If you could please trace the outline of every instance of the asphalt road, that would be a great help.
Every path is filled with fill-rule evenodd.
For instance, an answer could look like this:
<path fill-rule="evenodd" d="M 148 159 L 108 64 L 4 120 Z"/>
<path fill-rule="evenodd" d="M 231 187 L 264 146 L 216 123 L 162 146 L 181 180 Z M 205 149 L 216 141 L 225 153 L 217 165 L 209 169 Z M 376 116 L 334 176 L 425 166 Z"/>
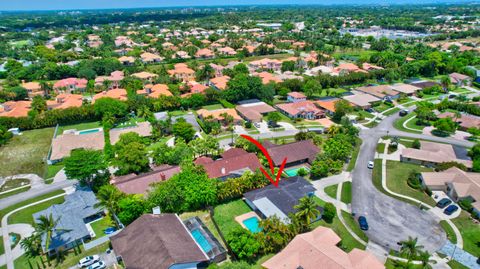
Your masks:
<path fill-rule="evenodd" d="M 439 142 L 445 142 L 462 146 L 472 146 L 470 142 L 445 138 L 441 138 L 425 135 L 419 135 L 398 131 L 392 127 L 392 122 L 400 116 L 393 115 L 384 119 L 377 127 L 367 130 L 361 130 L 360 136 L 363 142 L 360 151 L 355 168 L 352 173 L 352 186 L 353 190 L 352 205 L 352 210 L 357 216 L 362 215 L 366 217 L 369 224 L 369 229 L 366 233 L 372 241 L 387 249 L 399 249 L 397 242 L 408 239 L 409 236 L 418 238 L 419 244 L 424 246 L 426 250 L 432 253 L 441 248 L 446 243 L 446 234 L 438 223 L 439 220 L 431 213 L 427 211 L 423 211 L 416 207 L 386 195 L 376 189 L 372 182 L 372 170 L 367 168 L 367 163 L 375 158 L 374 157 L 378 140 L 389 132 L 389 135 L 396 135 L 408 137 L 426 139 Z"/>

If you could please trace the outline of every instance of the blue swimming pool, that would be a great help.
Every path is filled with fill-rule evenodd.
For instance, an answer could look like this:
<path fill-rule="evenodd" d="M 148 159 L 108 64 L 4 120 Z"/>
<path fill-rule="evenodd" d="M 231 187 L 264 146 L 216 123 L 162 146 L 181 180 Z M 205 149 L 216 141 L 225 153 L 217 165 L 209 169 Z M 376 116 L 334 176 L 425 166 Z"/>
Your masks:
<path fill-rule="evenodd" d="M 259 226 L 259 221 L 257 217 L 253 217 L 243 220 L 243 223 L 247 229 L 251 231 L 253 233 L 257 233 L 261 231 L 261 229 Z"/>
<path fill-rule="evenodd" d="M 98 129 L 91 129 L 87 130 L 79 131 L 79 134 L 84 134 L 95 133 L 100 131 L 100 129 L 96 128 Z"/>
<path fill-rule="evenodd" d="M 298 170 L 302 169 L 302 168 L 306 170 L 308 172 L 310 171 L 308 167 L 307 167 L 301 166 L 303 167 L 299 167 L 288 169 L 287 168 L 284 172 L 290 177 L 296 176 L 298 174 Z"/>
<path fill-rule="evenodd" d="M 210 245 L 208 241 L 203 235 L 199 229 L 194 229 L 196 230 L 191 231 L 191 233 L 197 243 L 198 243 L 205 253 L 208 253 L 211 249 L 212 251 L 212 246 Z"/>

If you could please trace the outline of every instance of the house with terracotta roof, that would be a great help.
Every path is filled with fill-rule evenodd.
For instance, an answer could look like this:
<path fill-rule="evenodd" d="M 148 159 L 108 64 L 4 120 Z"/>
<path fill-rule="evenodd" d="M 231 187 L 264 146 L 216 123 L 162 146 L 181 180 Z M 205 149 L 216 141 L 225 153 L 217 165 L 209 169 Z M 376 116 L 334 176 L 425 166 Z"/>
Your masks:
<path fill-rule="evenodd" d="M 311 140 L 305 140 L 279 145 L 272 143 L 267 140 L 263 144 L 272 159 L 275 166 L 280 166 L 285 158 L 287 158 L 286 167 L 309 163 L 310 165 L 315 159 L 320 150 Z"/>
<path fill-rule="evenodd" d="M 337 102 L 341 99 L 335 98 L 330 98 L 332 99 L 321 100 L 315 101 L 315 104 L 326 111 L 328 114 L 333 115 L 335 112 L 336 111 L 335 106 L 336 102 Z"/>
<path fill-rule="evenodd" d="M 343 63 L 335 67 L 333 72 L 334 72 L 340 75 L 344 75 L 352 73 L 360 72 L 361 73 L 368 73 L 368 72 L 360 68 L 356 65 L 352 63 Z"/>
<path fill-rule="evenodd" d="M 447 112 L 442 113 L 437 115 L 437 118 L 449 118 L 453 119 L 457 124 L 458 122 L 460 129 L 461 129 L 465 131 L 472 127 L 475 128 L 480 128 L 480 117 L 463 113 L 461 113 L 461 117 L 460 118 L 456 118 L 455 114 L 447 111 Z"/>
<path fill-rule="evenodd" d="M 179 63 L 174 65 L 174 69 L 172 70 L 168 70 L 168 73 L 176 79 L 180 81 L 186 82 L 195 80 L 195 71 L 187 66 L 188 65 L 183 63 Z"/>
<path fill-rule="evenodd" d="M 135 58 L 131 56 L 123 56 L 117 59 L 123 64 L 121 65 L 129 66 L 134 64 L 135 62 Z"/>
<path fill-rule="evenodd" d="M 394 90 L 388 85 L 378 85 L 374 86 L 364 86 L 356 88 L 356 90 L 364 93 L 369 94 L 383 100 L 390 100 L 395 99 L 399 97 L 399 92 L 398 92 Z"/>
<path fill-rule="evenodd" d="M 71 93 L 75 91 L 83 91 L 86 89 L 88 81 L 85 79 L 74 78 L 72 77 L 73 78 L 68 78 L 60 80 L 54 83 L 53 88 L 54 90 L 59 91 L 65 91 L 69 93 Z"/>
<path fill-rule="evenodd" d="M 196 58 L 201 58 L 203 59 L 212 58 L 216 55 L 213 53 L 214 52 L 207 48 L 203 48 L 205 49 L 201 49 L 196 52 L 195 55 Z"/>
<path fill-rule="evenodd" d="M 78 94 L 71 94 L 63 93 L 58 95 L 57 95 L 54 100 L 49 100 L 47 101 L 47 105 L 48 109 L 64 109 L 74 107 L 78 107 L 82 106 L 83 102 L 83 96 Z"/>
<path fill-rule="evenodd" d="M 383 68 L 379 66 L 374 65 L 369 63 L 363 63 L 362 65 L 362 69 L 366 71 L 377 70 L 383 70 Z"/>
<path fill-rule="evenodd" d="M 209 82 L 210 86 L 218 90 L 224 90 L 228 87 L 227 86 L 228 81 L 229 83 L 230 77 L 225 75 L 226 76 L 221 76 L 210 79 Z"/>
<path fill-rule="evenodd" d="M 314 102 L 310 101 L 300 101 L 300 102 L 277 104 L 275 107 L 281 112 L 289 117 L 293 119 L 299 118 L 311 120 L 317 119 L 325 117 L 325 111 L 317 107 Z"/>
<path fill-rule="evenodd" d="M 155 74 L 148 72 L 142 71 L 144 72 L 133 73 L 131 76 L 135 77 L 142 80 L 151 82 L 154 79 L 159 76 L 156 74 Z"/>
<path fill-rule="evenodd" d="M 27 91 L 29 97 L 32 98 L 33 96 L 40 95 L 44 95 L 44 91 L 43 91 L 41 86 L 39 82 L 28 82 L 22 81 L 21 87 L 25 88 Z"/>
<path fill-rule="evenodd" d="M 367 109 L 371 108 L 374 103 L 381 102 L 381 99 L 376 97 L 372 95 L 357 91 L 352 91 L 350 95 L 343 96 L 342 99 L 347 100 L 351 104 L 356 107 L 362 108 L 363 109 Z"/>
<path fill-rule="evenodd" d="M 420 177 L 423 185 L 435 191 L 442 191 L 455 201 L 465 200 L 470 200 L 477 215 L 480 215 L 480 173 L 466 172 L 456 167 L 452 167 L 442 172 L 422 172 Z"/>
<path fill-rule="evenodd" d="M 144 95 L 153 98 L 157 98 L 160 96 L 173 96 L 168 87 L 166 84 L 156 84 L 154 85 L 150 84 L 146 84 L 144 88 L 145 89 L 137 90 L 137 94 Z"/>
<path fill-rule="evenodd" d="M 430 167 L 435 167 L 436 165 L 441 163 L 454 161 L 463 164 L 468 168 L 472 168 L 472 161 L 464 157 L 459 158 L 456 151 L 452 145 L 426 141 L 420 141 L 420 149 L 411 148 L 407 148 L 403 149 L 400 156 L 402 162 L 408 162 Z M 457 148 L 457 151 L 461 150 Z"/>
<path fill-rule="evenodd" d="M 263 71 L 265 72 L 255 73 L 254 72 L 253 76 L 257 76 L 261 78 L 262 82 L 262 84 L 267 85 L 265 84 L 274 83 L 281 83 L 282 81 L 283 80 L 279 78 L 274 74 L 267 72 Z"/>
<path fill-rule="evenodd" d="M 115 88 L 117 89 L 106 90 L 108 91 L 103 91 L 94 95 L 93 98 L 92 103 L 95 103 L 96 100 L 106 97 L 115 99 L 123 101 L 126 101 L 127 99 L 127 92 L 125 89 Z"/>
<path fill-rule="evenodd" d="M 224 117 L 223 115 L 225 114 L 229 115 L 233 117 L 233 124 L 239 124 L 242 122 L 242 118 L 240 117 L 235 109 L 229 108 L 224 108 L 220 109 L 212 110 L 201 109 L 197 111 L 197 115 L 201 120 L 205 120 L 211 116 L 213 120 L 215 120 L 219 122 L 224 123 Z"/>
<path fill-rule="evenodd" d="M 163 59 L 163 57 L 159 56 L 159 55 L 148 52 L 145 52 L 140 55 L 140 57 L 142 62 L 148 64 L 154 63 L 158 63 L 162 61 Z"/>
<path fill-rule="evenodd" d="M 0 105 L 0 117 L 24 117 L 28 116 L 28 112 L 30 111 L 31 105 L 31 101 L 9 101 Z"/>
<path fill-rule="evenodd" d="M 237 53 L 233 48 L 229 47 L 222 47 L 224 48 L 220 48 L 216 51 L 221 55 L 228 56 L 232 56 L 237 54 Z"/>
<path fill-rule="evenodd" d="M 187 52 L 183 51 L 177 51 L 175 54 L 175 58 L 184 59 L 190 59 L 191 57 Z"/>
<path fill-rule="evenodd" d="M 215 73 L 215 77 L 219 77 L 223 76 L 223 70 L 226 68 L 223 66 L 218 64 L 212 63 L 208 64 L 211 66 Z"/>
<path fill-rule="evenodd" d="M 117 88 L 120 86 L 120 82 L 124 79 L 124 72 L 122 71 L 115 71 L 111 73 L 110 76 L 99 76 L 95 78 L 95 86 L 102 86 L 106 80 L 110 82 L 110 84 L 109 88 Z"/>
<path fill-rule="evenodd" d="M 165 181 L 169 179 L 174 175 L 180 172 L 181 168 L 179 166 L 163 165 L 158 166 L 154 166 L 151 171 L 144 173 L 138 175 L 133 173 L 126 175 L 114 177 L 110 180 L 110 184 L 114 185 L 121 191 L 127 194 L 141 194 L 145 195 L 154 183 Z"/>
<path fill-rule="evenodd" d="M 238 148 L 232 148 L 227 150 L 222 154 L 220 159 L 214 160 L 212 158 L 204 156 L 197 158 L 194 163 L 203 167 L 210 178 L 213 178 L 223 180 L 234 177 L 238 177 L 247 171 L 254 172 L 261 167 L 261 165 L 255 153 L 249 153 L 242 149 Z"/>
<path fill-rule="evenodd" d="M 287 101 L 290 102 L 294 103 L 299 102 L 303 102 L 307 100 L 307 98 L 303 93 L 297 92 L 289 92 L 287 95 Z"/>
<path fill-rule="evenodd" d="M 265 103 L 258 100 L 249 100 L 241 102 L 241 104 L 236 107 L 236 109 L 241 117 L 245 119 L 246 121 L 255 122 L 261 122 L 263 117 L 269 113 L 271 112 L 275 112 L 276 110 L 271 106 Z"/>
<path fill-rule="evenodd" d="M 251 69 L 256 70 L 260 69 L 274 71 L 280 71 L 281 69 L 282 62 L 278 60 L 274 59 L 264 58 L 262 59 L 250 62 L 248 65 Z"/>
<path fill-rule="evenodd" d="M 459 87 L 466 86 L 470 86 L 472 82 L 472 78 L 466 75 L 465 75 L 458 73 L 450 73 L 449 76 L 451 83 Z"/>
<path fill-rule="evenodd" d="M 291 269 L 315 269 L 319 268 L 330 269 L 383 269 L 386 267 L 374 256 L 366 251 L 355 248 L 348 253 L 337 246 L 342 239 L 330 228 L 319 226 L 312 231 L 298 235 L 280 252 L 262 264 L 265 269 L 276 269 L 280 268 Z"/>

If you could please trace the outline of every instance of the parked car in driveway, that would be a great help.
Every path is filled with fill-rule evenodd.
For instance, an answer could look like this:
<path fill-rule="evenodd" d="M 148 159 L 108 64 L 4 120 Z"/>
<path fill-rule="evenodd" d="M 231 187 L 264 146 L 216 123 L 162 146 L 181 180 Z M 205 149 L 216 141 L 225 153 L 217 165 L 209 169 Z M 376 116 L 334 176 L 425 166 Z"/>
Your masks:
<path fill-rule="evenodd" d="M 360 216 L 358 219 L 359 227 L 360 225 L 361 230 L 366 230 L 364 231 L 368 230 L 369 227 L 366 219 L 364 216 Z"/>
<path fill-rule="evenodd" d="M 454 205 L 449 205 L 444 211 L 444 212 L 446 215 L 450 215 L 457 211 L 459 209 L 458 206 Z"/>
<path fill-rule="evenodd" d="M 404 109 L 400 111 L 399 114 L 399 115 L 403 117 L 404 116 L 405 116 L 410 112 L 406 109 Z"/>
<path fill-rule="evenodd" d="M 444 208 L 452 203 L 452 201 L 451 200 L 447 198 L 442 198 L 444 199 L 439 200 L 436 205 L 438 207 L 443 209 Z"/>
<path fill-rule="evenodd" d="M 374 162 L 373 161 L 369 161 L 367 165 L 367 168 L 372 169 L 374 168 Z"/>
<path fill-rule="evenodd" d="M 78 267 L 86 267 L 93 264 L 94 263 L 100 260 L 98 255 L 91 255 L 93 256 L 88 256 L 81 259 L 78 263 Z"/>
<path fill-rule="evenodd" d="M 99 261 L 89 266 L 88 269 L 102 269 L 106 268 L 106 266 L 104 262 L 103 261 Z"/>

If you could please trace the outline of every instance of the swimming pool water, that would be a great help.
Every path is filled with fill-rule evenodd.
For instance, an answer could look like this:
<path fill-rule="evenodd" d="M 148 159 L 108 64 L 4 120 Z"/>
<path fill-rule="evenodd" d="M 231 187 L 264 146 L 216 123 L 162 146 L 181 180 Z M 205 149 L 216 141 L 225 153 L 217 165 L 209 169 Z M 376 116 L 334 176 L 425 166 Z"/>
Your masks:
<path fill-rule="evenodd" d="M 84 134 L 95 133 L 101 131 L 98 129 L 91 129 L 87 130 L 79 131 L 79 134 Z"/>
<path fill-rule="evenodd" d="M 208 253 L 212 248 L 208 241 L 203 235 L 199 229 L 194 229 L 196 230 L 191 231 L 191 233 L 195 240 L 201 247 L 205 253 Z"/>
<path fill-rule="evenodd" d="M 257 217 L 253 217 L 243 220 L 243 223 L 247 229 L 251 231 L 252 233 L 256 233 L 261 231 L 261 230 L 259 226 L 259 222 Z"/>
<path fill-rule="evenodd" d="M 302 168 L 306 170 L 308 173 L 309 169 L 306 167 L 298 167 L 294 168 L 285 170 L 285 173 L 290 177 L 296 176 L 298 172 L 298 170 L 300 170 Z"/>

